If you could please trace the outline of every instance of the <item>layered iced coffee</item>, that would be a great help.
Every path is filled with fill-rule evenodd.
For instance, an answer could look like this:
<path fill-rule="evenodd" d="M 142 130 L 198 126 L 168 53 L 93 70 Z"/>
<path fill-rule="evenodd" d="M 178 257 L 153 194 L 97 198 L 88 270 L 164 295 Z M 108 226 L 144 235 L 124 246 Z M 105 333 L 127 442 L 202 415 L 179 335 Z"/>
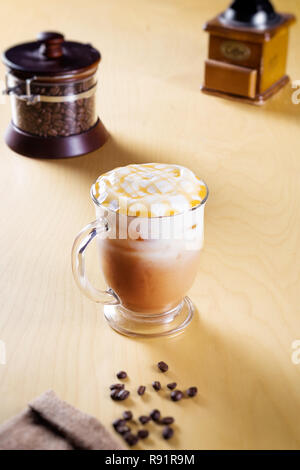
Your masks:
<path fill-rule="evenodd" d="M 97 218 L 106 217 L 109 229 L 104 236 L 98 236 L 101 268 L 104 274 L 107 285 L 114 291 L 122 307 L 137 315 L 156 315 L 175 310 L 180 306 L 196 275 L 203 238 L 203 216 L 204 206 L 208 193 L 206 185 L 191 170 L 178 165 L 155 164 L 139 164 L 117 168 L 99 177 L 93 186 L 91 193 L 96 206 Z"/>

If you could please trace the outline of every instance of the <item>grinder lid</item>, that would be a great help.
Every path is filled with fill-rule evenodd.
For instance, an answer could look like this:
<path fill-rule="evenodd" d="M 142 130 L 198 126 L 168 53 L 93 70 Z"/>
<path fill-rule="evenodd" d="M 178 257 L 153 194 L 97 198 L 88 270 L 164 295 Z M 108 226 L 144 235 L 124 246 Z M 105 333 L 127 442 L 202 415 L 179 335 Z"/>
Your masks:
<path fill-rule="evenodd" d="M 42 32 L 37 36 L 37 41 L 20 44 L 6 50 L 3 55 L 3 63 L 10 69 L 25 76 L 35 75 L 50 76 L 74 74 L 97 65 L 101 58 L 100 52 L 89 44 L 71 41 L 65 41 L 64 36 L 56 32 Z"/>
<path fill-rule="evenodd" d="M 234 26 L 241 26 L 261 29 L 262 28 L 266 28 L 280 22 L 281 16 L 277 13 L 269 0 L 236 0 L 231 3 L 228 9 L 220 15 L 220 19 L 223 23 Z"/>

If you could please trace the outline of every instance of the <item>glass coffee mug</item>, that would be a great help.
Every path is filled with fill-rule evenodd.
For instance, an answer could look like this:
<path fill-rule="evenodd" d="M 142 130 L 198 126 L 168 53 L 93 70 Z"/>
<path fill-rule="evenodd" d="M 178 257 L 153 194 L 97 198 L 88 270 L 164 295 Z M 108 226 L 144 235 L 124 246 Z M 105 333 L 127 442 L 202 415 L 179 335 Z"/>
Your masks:
<path fill-rule="evenodd" d="M 74 277 L 78 286 L 90 299 L 103 305 L 105 317 L 112 328 L 121 334 L 138 337 L 152 337 L 172 335 L 182 332 L 192 320 L 194 309 L 192 302 L 186 295 L 195 278 L 199 262 L 199 254 L 203 244 L 204 208 L 209 193 L 206 185 L 206 195 L 199 205 L 180 214 L 158 217 L 148 217 L 132 216 L 116 212 L 103 206 L 95 196 L 94 184 L 91 189 L 91 195 L 96 211 L 96 220 L 85 227 L 75 239 L 72 250 L 72 268 Z M 103 291 L 94 287 L 87 278 L 85 266 L 85 251 L 93 239 L 97 242 L 101 269 L 108 287 Z"/>

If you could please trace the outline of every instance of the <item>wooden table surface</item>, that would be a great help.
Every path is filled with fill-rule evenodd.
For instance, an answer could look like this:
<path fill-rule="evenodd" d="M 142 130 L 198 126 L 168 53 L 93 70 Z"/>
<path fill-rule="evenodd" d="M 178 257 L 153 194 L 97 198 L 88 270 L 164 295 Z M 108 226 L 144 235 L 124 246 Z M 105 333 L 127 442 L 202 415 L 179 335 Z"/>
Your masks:
<path fill-rule="evenodd" d="M 299 294 L 300 290 L 300 151 L 299 128 L 300 106 L 292 103 L 292 89 L 290 84 L 262 109 L 204 95 L 200 91 L 207 48 L 207 36 L 202 30 L 202 24 L 227 6 L 228 0 L 85 0 L 42 2 L 38 0 L 11 0 L 0 7 L 3 20 L 0 36 L 1 51 L 18 42 L 33 39 L 40 30 L 59 30 L 69 38 L 91 43 L 102 52 L 97 110 L 111 134 L 110 141 L 101 149 L 89 155 L 69 160 L 35 160 L 19 156 L 8 149 L 2 139 L 0 145 L 1 202 L 0 287 L 1 296 L 0 339 L 6 346 L 6 365 L 0 365 L 0 423 L 20 412 L 32 398 L 49 389 L 78 408 L 94 415 L 107 425 L 129 406 L 137 416 L 156 407 L 177 420 L 175 437 L 168 442 L 161 441 L 157 428 L 139 448 L 196 449 L 294 449 L 300 447 L 300 366 L 292 362 L 292 342 L 300 338 Z M 70 249 L 76 233 L 95 216 L 88 189 L 98 175 L 119 165 L 152 161 L 178 163 L 188 166 L 207 181 L 210 191 L 205 217 L 205 241 L 197 279 L 189 294 L 198 308 L 193 322 L 183 335 L 170 339 L 135 340 L 120 336 L 111 330 L 102 316 L 101 308 L 83 296 L 73 281 L 70 265 Z M 191 385 L 198 385 L 198 398 L 172 403 L 164 392 L 150 392 L 150 383 L 154 380 L 177 381 L 183 389 Z M 128 388 L 132 391 L 132 398 L 124 404 L 115 403 L 109 397 L 107 386 L 115 381 L 115 372 L 124 368 L 129 374 Z M 288 70 L 293 80 L 300 79 L 300 66 L 296 59 L 300 46 L 300 22 L 291 29 Z M 299 0 L 276 0 L 276 9 L 300 14 Z M 1 103 L 0 127 L 3 134 L 10 118 L 10 103 Z M 166 376 L 159 375 L 154 366 L 161 359 L 171 366 Z M 141 400 L 134 391 L 139 384 L 149 385 L 149 392 Z M 91 275 L 96 281 L 97 267 L 93 251 L 89 257 Z"/>

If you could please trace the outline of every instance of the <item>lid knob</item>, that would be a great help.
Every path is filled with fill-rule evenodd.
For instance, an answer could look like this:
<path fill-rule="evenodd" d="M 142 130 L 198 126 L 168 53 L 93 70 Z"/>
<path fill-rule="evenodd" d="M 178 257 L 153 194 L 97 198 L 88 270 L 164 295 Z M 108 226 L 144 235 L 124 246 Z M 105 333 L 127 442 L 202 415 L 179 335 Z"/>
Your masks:
<path fill-rule="evenodd" d="M 40 32 L 37 38 L 41 43 L 40 52 L 49 59 L 55 59 L 61 57 L 63 53 L 62 48 L 62 44 L 64 41 L 64 37 L 62 34 L 55 32 Z"/>

